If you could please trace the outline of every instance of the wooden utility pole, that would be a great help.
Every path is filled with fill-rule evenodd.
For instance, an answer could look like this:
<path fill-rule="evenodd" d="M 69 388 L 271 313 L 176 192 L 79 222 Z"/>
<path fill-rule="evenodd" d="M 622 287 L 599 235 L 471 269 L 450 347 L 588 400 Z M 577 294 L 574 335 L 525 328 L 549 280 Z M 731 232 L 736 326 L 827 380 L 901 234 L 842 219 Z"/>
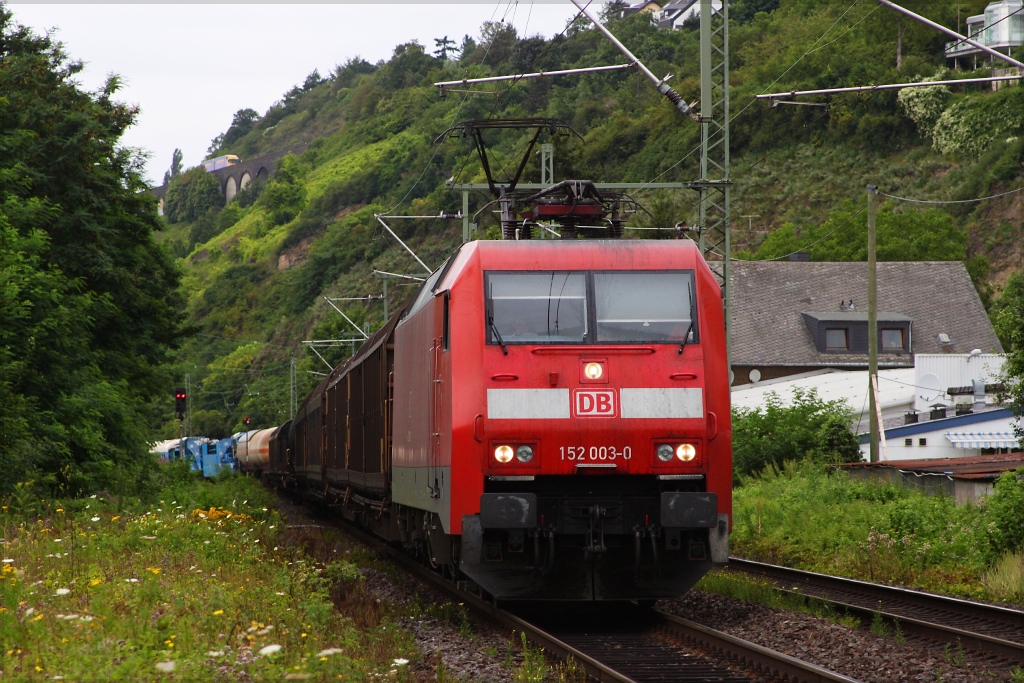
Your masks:
<path fill-rule="evenodd" d="M 876 186 L 867 185 L 868 215 L 868 344 L 869 380 L 868 384 L 870 429 L 870 462 L 879 462 L 879 433 L 880 429 L 878 407 L 876 403 L 876 393 L 878 369 L 877 293 L 876 278 L 876 233 L 875 204 Z"/>

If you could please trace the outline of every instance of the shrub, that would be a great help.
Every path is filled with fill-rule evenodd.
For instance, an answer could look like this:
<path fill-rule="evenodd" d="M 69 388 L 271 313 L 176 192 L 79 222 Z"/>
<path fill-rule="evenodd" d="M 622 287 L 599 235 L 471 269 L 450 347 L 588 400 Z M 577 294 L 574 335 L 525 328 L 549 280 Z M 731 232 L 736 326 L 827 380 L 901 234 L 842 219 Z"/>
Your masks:
<path fill-rule="evenodd" d="M 946 109 L 936 122 L 932 135 L 935 147 L 944 154 L 967 156 L 976 156 L 993 144 L 1024 131 L 1024 88 L 1010 87 L 990 96 L 976 97 L 965 97 Z"/>
<path fill-rule="evenodd" d="M 306 204 L 307 196 L 304 177 L 307 168 L 293 155 L 287 155 L 278 161 L 275 177 L 268 182 L 259 200 L 261 205 L 268 210 L 274 225 L 282 225 L 294 219 L 301 211 Z"/>
<path fill-rule="evenodd" d="M 987 529 L 991 550 L 998 554 L 1017 551 L 1024 547 L 1024 467 L 1012 472 L 1004 472 L 996 482 L 995 491 L 987 502 Z"/>
<path fill-rule="evenodd" d="M 219 183 L 216 178 L 202 167 L 195 167 L 172 178 L 166 195 L 164 211 L 168 222 L 173 223 L 195 221 L 213 208 L 220 208 L 223 204 Z"/>
<path fill-rule="evenodd" d="M 922 137 L 931 138 L 935 126 L 942 115 L 951 96 L 951 92 L 948 86 L 933 86 L 931 87 L 907 88 L 899 92 L 896 98 L 907 116 L 915 122 Z M 944 76 L 947 72 L 943 71 L 940 75 Z M 931 80 L 940 80 L 938 76 Z"/>
<path fill-rule="evenodd" d="M 734 476 L 751 475 L 770 465 L 778 467 L 787 461 L 811 460 L 817 462 L 852 462 L 860 459 L 859 445 L 849 427 L 850 413 L 844 401 L 824 401 L 818 397 L 816 391 L 794 388 L 792 402 L 786 406 L 775 392 L 767 393 L 764 407 L 756 409 L 733 409 L 733 422 Z"/>

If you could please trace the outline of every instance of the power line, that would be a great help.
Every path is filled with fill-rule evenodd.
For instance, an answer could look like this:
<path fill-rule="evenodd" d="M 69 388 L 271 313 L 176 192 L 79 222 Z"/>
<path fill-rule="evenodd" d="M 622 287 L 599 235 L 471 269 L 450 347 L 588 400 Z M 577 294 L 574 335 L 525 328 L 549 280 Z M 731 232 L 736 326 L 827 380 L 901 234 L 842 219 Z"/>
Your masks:
<path fill-rule="evenodd" d="M 853 4 L 851 4 L 829 28 L 816 39 L 809 49 L 798 58 L 778 77 L 768 86 L 762 91 L 762 95 L 766 93 L 787 74 L 801 61 L 809 54 L 816 50 L 815 46 L 829 34 L 832 30 L 854 7 L 862 2 L 862 0 L 854 0 Z M 647 183 L 648 185 L 657 181 L 665 175 L 686 161 L 688 158 L 701 149 L 701 145 L 698 145 L 678 161 Z M 757 101 L 756 96 L 738 112 L 729 119 L 730 124 L 735 120 Z M 856 23 L 864 20 L 862 19 Z"/>
<path fill-rule="evenodd" d="M 787 259 L 788 257 L 798 253 L 804 252 L 811 247 L 821 242 L 835 233 L 850 222 L 864 211 L 863 207 L 845 221 L 825 235 L 793 252 L 782 256 L 768 259 L 750 259 L 750 261 L 773 261 Z"/>
<path fill-rule="evenodd" d="M 944 201 L 934 200 L 925 200 L 901 197 L 880 192 L 877 192 L 878 195 L 883 196 L 899 201 L 911 203 L 934 205 L 966 204 L 979 202 L 1002 197 L 1024 191 L 1024 186 L 1019 188 L 998 194 L 978 198 L 962 200 L 948 200 Z"/>

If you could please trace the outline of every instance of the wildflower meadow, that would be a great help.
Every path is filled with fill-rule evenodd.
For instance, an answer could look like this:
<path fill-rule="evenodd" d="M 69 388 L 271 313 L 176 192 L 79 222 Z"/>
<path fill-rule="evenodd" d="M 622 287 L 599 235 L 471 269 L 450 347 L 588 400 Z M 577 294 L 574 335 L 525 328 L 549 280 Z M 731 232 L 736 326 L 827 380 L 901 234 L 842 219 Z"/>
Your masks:
<path fill-rule="evenodd" d="M 273 510 L 274 497 L 255 481 L 238 476 L 207 483 L 183 471 L 168 471 L 169 485 L 150 503 L 102 495 L 67 501 L 34 501 L 29 511 L 7 502 L 0 511 L 0 568 L 0 678 L 7 680 L 73 680 L 96 679 L 161 680 L 342 679 L 351 680 L 391 678 L 416 653 L 414 641 L 399 629 L 388 628 L 387 619 L 359 620 L 338 607 L 339 596 L 357 594 L 361 577 L 357 566 L 343 557 L 327 561 L 309 556 L 286 536 L 282 517 Z"/>

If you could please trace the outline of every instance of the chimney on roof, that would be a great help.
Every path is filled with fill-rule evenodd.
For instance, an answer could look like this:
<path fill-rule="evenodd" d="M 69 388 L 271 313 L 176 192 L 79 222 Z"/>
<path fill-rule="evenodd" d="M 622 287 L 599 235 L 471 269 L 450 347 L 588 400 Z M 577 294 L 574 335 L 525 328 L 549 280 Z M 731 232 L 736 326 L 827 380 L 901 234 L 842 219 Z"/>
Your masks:
<path fill-rule="evenodd" d="M 798 262 L 810 262 L 810 257 L 809 252 L 804 252 L 795 252 L 790 254 L 788 258 L 789 261 Z"/>
<path fill-rule="evenodd" d="M 939 342 L 941 349 L 943 353 L 952 353 L 954 345 L 953 341 L 947 333 L 944 332 L 937 335 L 937 341 Z"/>

